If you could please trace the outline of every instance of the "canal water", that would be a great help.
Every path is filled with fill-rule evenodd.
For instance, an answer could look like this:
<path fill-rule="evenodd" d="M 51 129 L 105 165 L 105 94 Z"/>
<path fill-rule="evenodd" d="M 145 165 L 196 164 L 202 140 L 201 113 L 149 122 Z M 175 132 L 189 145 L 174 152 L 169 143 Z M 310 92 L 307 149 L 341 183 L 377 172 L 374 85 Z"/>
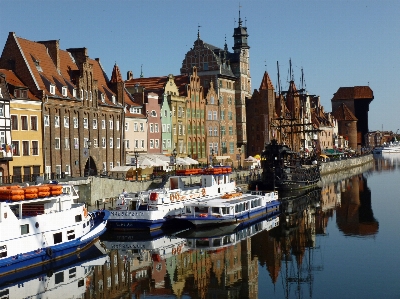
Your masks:
<path fill-rule="evenodd" d="M 107 233 L 102 236 L 101 241 L 94 244 L 84 258 L 78 255 L 74 261 L 60 269 L 47 268 L 33 276 L 23 277 L 18 281 L 0 282 L 0 298 L 250 298 L 400 298 L 399 270 L 400 266 L 399 248 L 400 180 L 400 157 L 392 154 L 387 157 L 378 157 L 371 163 L 362 167 L 324 177 L 320 187 L 303 194 L 280 194 L 283 209 L 281 214 L 266 218 L 240 231 L 233 231 L 230 227 L 218 228 L 204 232 L 181 231 L 159 232 L 151 234 L 123 234 Z"/>

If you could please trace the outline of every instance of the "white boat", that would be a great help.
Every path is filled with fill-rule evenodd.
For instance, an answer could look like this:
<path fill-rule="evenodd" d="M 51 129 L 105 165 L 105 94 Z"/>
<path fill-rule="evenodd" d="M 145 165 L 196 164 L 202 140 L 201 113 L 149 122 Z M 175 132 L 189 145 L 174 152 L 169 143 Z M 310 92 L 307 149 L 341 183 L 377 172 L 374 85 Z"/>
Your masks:
<path fill-rule="evenodd" d="M 234 225 L 238 226 L 242 223 L 253 221 L 259 217 L 268 214 L 279 213 L 280 202 L 278 200 L 278 192 L 276 191 L 267 192 L 259 191 L 253 191 L 250 193 L 244 193 L 239 192 L 231 193 L 227 193 L 223 195 L 215 196 L 206 196 L 195 201 L 184 203 L 185 209 L 181 216 L 177 216 L 175 219 L 189 222 L 196 227 L 223 225 Z"/>
<path fill-rule="evenodd" d="M 382 146 L 375 147 L 373 150 L 373 154 L 378 154 L 376 155 L 391 153 L 400 153 L 400 141 L 393 141 L 395 142 L 386 143 Z"/>
<path fill-rule="evenodd" d="M 46 269 L 46 267 L 32 271 L 28 268 L 20 273 L 11 275 L 15 277 L 5 277 L 0 280 L 0 298 L 83 298 L 86 292 L 88 287 L 91 283 L 91 277 L 94 272 L 95 266 L 101 266 L 110 261 L 104 249 L 99 244 L 98 240 L 87 250 L 82 251 L 79 256 L 75 255 L 62 260 L 62 265 L 55 267 L 52 265 Z"/>
<path fill-rule="evenodd" d="M 205 197 L 215 196 L 236 191 L 236 185 L 234 181 L 230 179 L 231 167 L 215 167 L 203 170 L 199 169 L 193 169 L 181 175 L 173 176 L 169 178 L 170 188 L 157 189 L 133 194 L 121 194 L 116 203 L 116 209 L 110 211 L 110 217 L 108 221 L 108 227 L 112 229 L 123 230 L 155 230 L 167 225 L 171 219 L 184 213 L 184 203 L 194 202 L 198 199 Z M 200 175 L 200 184 L 192 184 L 187 180 L 191 180 L 193 175 Z"/>
<path fill-rule="evenodd" d="M 0 278 L 12 272 L 21 271 L 28 267 L 34 267 L 54 262 L 59 259 L 72 254 L 78 253 L 105 231 L 109 211 L 96 211 L 89 213 L 86 208 L 84 203 L 78 203 L 78 194 L 72 185 L 54 184 L 47 185 L 33 186 L 22 188 L 18 186 L 0 187 Z"/>

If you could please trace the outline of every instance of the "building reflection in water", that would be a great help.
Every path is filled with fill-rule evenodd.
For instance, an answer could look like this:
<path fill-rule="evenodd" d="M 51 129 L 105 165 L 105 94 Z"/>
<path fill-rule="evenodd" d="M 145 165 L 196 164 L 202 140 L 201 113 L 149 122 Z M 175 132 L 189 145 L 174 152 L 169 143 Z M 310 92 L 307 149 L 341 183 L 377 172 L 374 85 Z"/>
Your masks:
<path fill-rule="evenodd" d="M 332 182 L 325 181 L 323 187 L 300 194 L 280 194 L 282 205 L 281 214 L 272 218 L 263 219 L 242 230 L 237 231 L 229 226 L 208 231 L 187 231 L 170 233 L 158 232 L 154 234 L 105 234 L 102 241 L 109 257 L 105 263 L 91 268 L 85 275 L 85 291 L 82 298 L 140 298 L 146 296 L 152 296 L 202 298 L 259 298 L 259 290 L 267 288 L 273 293 L 276 288 L 282 288 L 286 298 L 312 298 L 316 272 L 324 270 L 323 257 L 323 248 L 319 243 L 325 236 L 329 220 L 334 219 L 335 213 L 337 226 L 343 234 L 350 236 L 370 236 L 378 233 L 379 223 L 374 217 L 371 205 L 371 194 L 367 181 L 370 171 L 363 169 L 363 174 L 351 175 Z M 393 169 L 396 165 L 375 161 L 374 168 L 380 171 Z M 259 271 L 267 271 L 270 281 L 262 281 Z"/>

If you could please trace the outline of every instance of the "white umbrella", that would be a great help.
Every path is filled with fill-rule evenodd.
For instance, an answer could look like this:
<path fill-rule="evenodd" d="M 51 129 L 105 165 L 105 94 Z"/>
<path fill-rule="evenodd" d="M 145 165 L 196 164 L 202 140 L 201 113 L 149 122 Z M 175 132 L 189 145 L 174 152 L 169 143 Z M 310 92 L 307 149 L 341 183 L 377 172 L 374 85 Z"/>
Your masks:
<path fill-rule="evenodd" d="M 190 164 L 190 163 L 186 161 L 182 158 L 178 157 L 176 157 L 176 164 L 178 165 L 182 165 L 189 166 Z"/>
<path fill-rule="evenodd" d="M 186 157 L 183 159 L 192 165 L 196 165 L 200 163 L 199 162 L 189 157 Z"/>
<path fill-rule="evenodd" d="M 139 160 L 138 162 L 138 166 L 141 167 L 145 166 L 146 167 L 150 167 L 157 166 L 156 163 L 147 158 L 142 159 L 144 160 Z"/>

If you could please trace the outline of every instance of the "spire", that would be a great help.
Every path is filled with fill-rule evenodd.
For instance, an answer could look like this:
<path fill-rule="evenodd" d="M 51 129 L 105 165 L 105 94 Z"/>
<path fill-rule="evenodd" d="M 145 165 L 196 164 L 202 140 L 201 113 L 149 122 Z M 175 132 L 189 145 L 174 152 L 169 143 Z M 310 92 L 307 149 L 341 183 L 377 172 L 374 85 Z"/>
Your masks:
<path fill-rule="evenodd" d="M 246 27 L 242 27 L 241 10 L 240 12 L 241 6 L 239 6 L 239 14 L 238 27 L 234 28 L 234 32 L 233 36 L 234 40 L 234 45 L 232 49 L 236 52 L 240 52 L 242 48 L 243 49 L 248 49 L 250 48 L 247 43 L 247 39 L 249 35 L 248 35 Z"/>
<path fill-rule="evenodd" d="M 239 14 L 238 27 L 241 27 L 242 26 L 242 22 L 240 14 L 240 9 L 241 7 L 239 2 Z"/>
<path fill-rule="evenodd" d="M 199 28 L 202 26 L 198 25 L 198 31 L 197 38 L 200 39 L 200 35 Z"/>
<path fill-rule="evenodd" d="M 110 78 L 110 83 L 124 82 L 123 81 L 122 76 L 119 68 L 117 64 L 115 63 L 112 73 L 111 80 Z"/>
<path fill-rule="evenodd" d="M 140 78 L 143 78 L 144 77 L 143 74 L 142 66 L 144 65 L 141 65 L 141 69 Z"/>
<path fill-rule="evenodd" d="M 225 39 L 224 50 L 227 51 L 228 51 L 228 48 L 226 40 L 226 33 L 225 35 Z"/>

